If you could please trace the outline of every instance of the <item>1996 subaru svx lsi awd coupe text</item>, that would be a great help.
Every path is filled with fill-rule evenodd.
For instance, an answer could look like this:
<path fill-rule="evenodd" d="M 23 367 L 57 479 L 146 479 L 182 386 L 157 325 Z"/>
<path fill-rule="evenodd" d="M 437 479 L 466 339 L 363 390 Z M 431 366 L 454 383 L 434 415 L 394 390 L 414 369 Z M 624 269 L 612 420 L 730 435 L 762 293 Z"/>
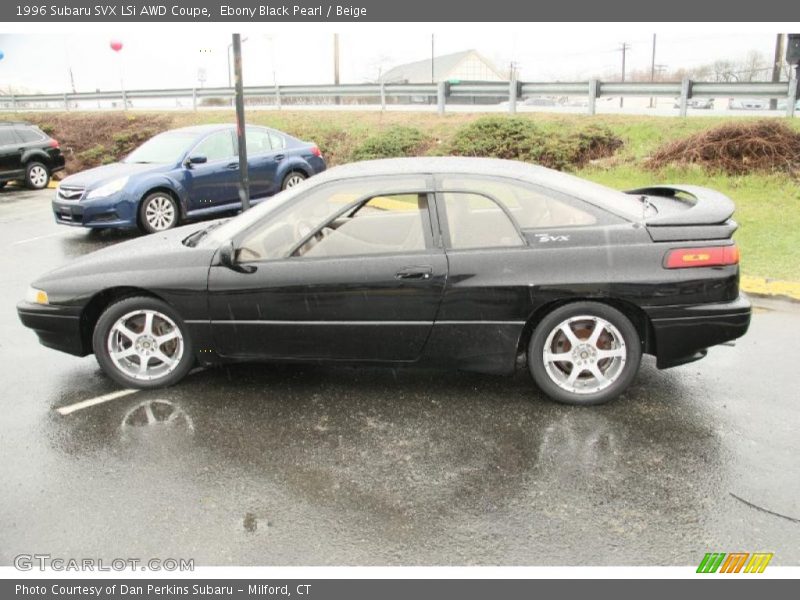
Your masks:
<path fill-rule="evenodd" d="M 715 191 L 688 186 L 659 186 L 622 193 L 563 173 L 512 161 L 460 158 L 414 158 L 356 163 L 331 169 L 232 219 L 189 226 L 112 246 L 79 259 L 36 280 L 18 310 L 23 323 L 36 331 L 43 345 L 81 356 L 94 353 L 105 373 L 124 386 L 147 388 L 175 384 L 195 365 L 241 361 L 329 361 L 399 365 L 426 364 L 492 373 L 512 373 L 523 355 L 537 385 L 552 399 L 575 404 L 596 404 L 619 396 L 635 377 L 643 353 L 654 355 L 660 369 L 700 359 L 709 347 L 743 336 L 749 327 L 751 304 L 739 292 L 739 257 L 734 241 L 733 202 Z"/>

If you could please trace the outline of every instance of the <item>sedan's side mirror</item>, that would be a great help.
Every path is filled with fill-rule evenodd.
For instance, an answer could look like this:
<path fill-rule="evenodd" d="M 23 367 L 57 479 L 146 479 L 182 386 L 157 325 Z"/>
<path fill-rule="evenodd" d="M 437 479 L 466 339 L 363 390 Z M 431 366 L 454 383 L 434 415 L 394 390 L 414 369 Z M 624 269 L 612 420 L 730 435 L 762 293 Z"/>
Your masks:
<path fill-rule="evenodd" d="M 186 159 L 185 164 L 189 169 L 194 165 L 207 163 L 207 157 L 203 155 L 193 155 Z"/>
<path fill-rule="evenodd" d="M 235 249 L 233 241 L 228 241 L 219 249 L 219 256 L 220 264 L 234 271 L 247 274 L 253 273 L 257 270 L 257 266 L 251 265 L 241 264 L 236 261 L 235 253 Z"/>

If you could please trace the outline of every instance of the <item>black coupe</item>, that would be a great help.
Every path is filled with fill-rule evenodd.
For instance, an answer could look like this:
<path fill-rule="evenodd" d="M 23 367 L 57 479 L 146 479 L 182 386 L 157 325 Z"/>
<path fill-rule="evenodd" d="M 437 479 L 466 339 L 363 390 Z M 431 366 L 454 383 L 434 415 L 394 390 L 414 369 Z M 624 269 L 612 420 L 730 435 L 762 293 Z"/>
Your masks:
<path fill-rule="evenodd" d="M 545 168 L 508 161 L 461 158 L 411 158 L 356 163 L 329 170 L 230 220 L 181 228 L 121 244 L 87 255 L 37 280 L 17 309 L 24 324 L 36 331 L 43 345 L 81 356 L 94 353 L 105 373 L 124 386 L 147 388 L 175 384 L 197 363 L 208 365 L 234 361 L 326 361 L 402 365 L 427 364 L 492 373 L 510 374 L 524 358 L 538 386 L 555 401 L 593 405 L 619 396 L 634 379 L 643 353 L 655 355 L 658 367 L 667 368 L 702 358 L 708 347 L 741 337 L 750 325 L 751 307 L 740 293 L 733 202 L 715 191 L 689 186 L 657 186 L 623 193 Z"/>

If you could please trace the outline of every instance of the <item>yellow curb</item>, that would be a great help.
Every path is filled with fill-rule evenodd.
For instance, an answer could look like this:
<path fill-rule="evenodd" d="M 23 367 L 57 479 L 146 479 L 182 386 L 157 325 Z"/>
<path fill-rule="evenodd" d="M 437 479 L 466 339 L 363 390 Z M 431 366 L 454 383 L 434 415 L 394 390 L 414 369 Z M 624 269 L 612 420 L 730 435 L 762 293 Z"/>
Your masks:
<path fill-rule="evenodd" d="M 740 281 L 740 286 L 742 290 L 748 293 L 759 295 L 772 296 L 785 296 L 796 300 L 800 300 L 800 282 L 785 281 L 768 279 L 752 276 L 742 275 Z"/>
<path fill-rule="evenodd" d="M 51 179 L 48 184 L 47 188 L 50 189 L 56 189 L 58 186 L 59 182 L 52 179 Z"/>

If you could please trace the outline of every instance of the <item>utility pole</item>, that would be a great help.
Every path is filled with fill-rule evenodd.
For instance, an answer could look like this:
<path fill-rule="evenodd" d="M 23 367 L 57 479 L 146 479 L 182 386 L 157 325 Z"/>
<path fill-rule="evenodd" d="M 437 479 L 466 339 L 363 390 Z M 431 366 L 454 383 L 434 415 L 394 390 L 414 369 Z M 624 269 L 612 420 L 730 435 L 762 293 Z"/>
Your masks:
<path fill-rule="evenodd" d="M 232 46 L 234 63 L 235 95 L 238 152 L 240 181 L 239 192 L 241 207 L 243 212 L 250 208 L 250 197 L 248 167 L 246 143 L 246 132 L 244 108 L 241 45 L 242 41 L 239 33 L 233 35 Z"/>
<path fill-rule="evenodd" d="M 630 47 L 630 44 L 623 42 L 620 48 L 622 55 L 621 80 L 621 82 L 625 83 L 626 63 L 626 55 L 627 51 Z M 624 104 L 624 98 L 621 94 L 620 99 L 620 107 L 622 108 Z"/>
<path fill-rule="evenodd" d="M 655 80 L 655 67 L 656 45 L 656 35 L 654 32 L 652 40 L 651 65 L 650 81 L 652 84 Z M 654 108 L 655 102 L 655 98 L 651 96 L 650 101 L 650 108 Z"/>
<path fill-rule="evenodd" d="M 339 38 L 339 34 L 334 32 L 334 85 L 338 86 L 340 83 L 340 71 Z M 335 103 L 340 105 L 340 96 L 337 95 L 335 98 Z"/>
<path fill-rule="evenodd" d="M 771 81 L 774 83 L 779 83 L 783 64 L 785 49 L 785 34 L 781 33 L 777 34 Z M 777 109 L 777 99 L 773 97 L 770 101 L 770 109 L 775 110 Z"/>

